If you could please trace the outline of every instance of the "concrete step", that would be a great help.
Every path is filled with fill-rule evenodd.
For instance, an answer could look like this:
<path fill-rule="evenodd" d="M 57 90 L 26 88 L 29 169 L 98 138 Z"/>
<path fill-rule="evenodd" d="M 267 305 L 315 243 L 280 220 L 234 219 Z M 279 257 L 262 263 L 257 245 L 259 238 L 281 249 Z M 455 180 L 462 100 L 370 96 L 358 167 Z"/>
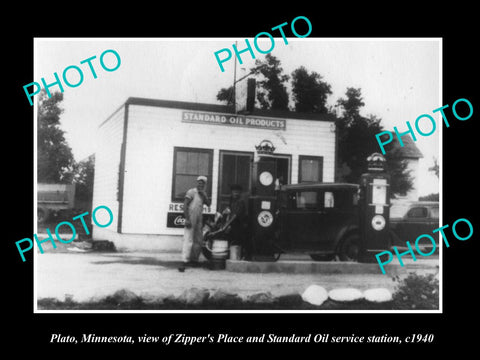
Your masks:
<path fill-rule="evenodd" d="M 325 274 L 383 274 L 378 263 L 369 263 L 347 262 L 334 261 L 324 262 L 320 261 L 290 260 L 280 260 L 275 262 L 234 260 L 226 260 L 226 270 L 231 272 L 250 273 L 275 273 L 298 274 L 312 273 Z M 399 264 L 386 264 L 385 269 L 386 273 L 390 275 L 396 275 L 408 272 L 408 270 L 416 270 L 421 269 L 435 271 L 437 270 L 438 262 L 434 261 L 418 261 L 416 262 L 404 261 L 405 265 L 403 267 Z"/>

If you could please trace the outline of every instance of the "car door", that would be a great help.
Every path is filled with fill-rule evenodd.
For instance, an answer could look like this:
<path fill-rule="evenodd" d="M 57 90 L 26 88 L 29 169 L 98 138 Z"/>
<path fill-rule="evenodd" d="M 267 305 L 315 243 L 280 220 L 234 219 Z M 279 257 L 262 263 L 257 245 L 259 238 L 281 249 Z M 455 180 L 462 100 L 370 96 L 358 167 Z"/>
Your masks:
<path fill-rule="evenodd" d="M 417 237 L 423 234 L 429 234 L 431 233 L 429 221 L 429 212 L 427 206 L 413 206 L 408 210 L 403 219 L 399 221 L 394 231 L 399 238 L 404 242 L 408 241 L 412 244 L 414 243 Z"/>
<path fill-rule="evenodd" d="M 335 251 L 336 241 L 345 229 L 358 224 L 356 201 L 356 193 L 348 189 L 326 189 L 319 194 L 319 198 L 320 204 L 323 204 L 321 212 L 318 219 L 318 224 L 319 228 L 316 235 L 320 240 L 322 249 L 326 251 Z"/>
<path fill-rule="evenodd" d="M 318 223 L 318 216 L 320 211 L 318 197 L 318 189 L 299 189 L 289 191 L 287 199 L 288 203 L 284 218 L 283 230 L 287 235 L 287 245 L 290 250 L 298 251 L 316 249 L 318 246 L 315 234 L 317 233 L 319 228 Z"/>
<path fill-rule="evenodd" d="M 313 252 L 318 251 L 322 252 L 324 251 L 328 252 L 332 251 L 335 238 L 339 229 L 339 224 L 343 221 L 343 217 L 339 212 L 334 191 L 319 189 L 304 189 L 289 193 L 289 204 L 284 224 L 284 228 L 288 236 L 288 247 L 293 250 Z"/>

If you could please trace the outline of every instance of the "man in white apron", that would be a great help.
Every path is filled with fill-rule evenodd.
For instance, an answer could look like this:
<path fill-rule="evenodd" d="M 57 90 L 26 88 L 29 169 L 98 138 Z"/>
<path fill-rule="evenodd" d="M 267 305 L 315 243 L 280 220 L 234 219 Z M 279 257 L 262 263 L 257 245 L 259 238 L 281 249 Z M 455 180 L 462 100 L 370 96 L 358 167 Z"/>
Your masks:
<path fill-rule="evenodd" d="M 207 180 L 206 176 L 199 176 L 197 179 L 197 184 L 196 188 L 189 189 L 185 195 L 184 206 L 184 215 L 185 219 L 184 238 L 182 253 L 182 258 L 183 264 L 178 270 L 184 272 L 186 266 L 193 265 L 197 263 L 202 248 L 203 236 L 202 230 L 203 226 L 203 204 L 210 206 L 211 202 L 206 193 L 205 188 Z"/>

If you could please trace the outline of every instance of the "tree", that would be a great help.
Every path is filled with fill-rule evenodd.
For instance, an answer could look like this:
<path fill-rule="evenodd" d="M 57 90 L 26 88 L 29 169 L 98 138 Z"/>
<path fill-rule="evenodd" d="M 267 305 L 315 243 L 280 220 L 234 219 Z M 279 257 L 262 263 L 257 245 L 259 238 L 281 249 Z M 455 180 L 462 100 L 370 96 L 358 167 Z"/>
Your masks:
<path fill-rule="evenodd" d="M 387 161 L 387 170 L 390 175 L 390 187 L 394 197 L 397 195 L 406 195 L 409 190 L 413 188 L 413 180 L 411 176 L 411 171 L 408 167 L 408 162 L 404 159 L 397 155 L 395 151 L 391 151 L 386 153 L 385 157 Z"/>
<path fill-rule="evenodd" d="M 227 105 L 234 105 L 233 90 L 233 86 L 231 86 L 227 88 L 221 88 L 217 94 L 216 99 L 223 102 L 226 102 Z"/>
<path fill-rule="evenodd" d="M 366 171 L 366 158 L 371 154 L 378 151 L 378 144 L 375 135 L 382 131 L 381 119 L 373 115 L 364 117 L 359 113 L 364 104 L 360 88 L 348 88 L 346 92 L 346 98 L 339 98 L 336 104 L 343 109 L 343 115 L 337 118 L 336 124 L 338 147 L 338 163 L 339 167 L 338 172 L 342 181 L 357 183 L 362 173 Z M 388 171 L 391 175 L 391 182 L 390 187 L 393 195 L 404 194 L 413 187 L 413 181 L 410 172 L 407 168 L 408 164 L 393 151 L 387 151 L 386 158 Z M 344 172 L 345 167 L 349 170 Z"/>
<path fill-rule="evenodd" d="M 439 178 L 439 168 L 438 161 L 436 157 L 433 158 L 434 164 L 433 166 L 428 168 L 428 171 L 430 171 L 434 173 L 437 178 Z"/>
<path fill-rule="evenodd" d="M 285 84 L 289 80 L 289 76 L 282 74 L 283 69 L 280 65 L 280 60 L 268 53 L 263 61 L 258 59 L 254 62 L 256 66 L 251 69 L 251 72 L 255 75 L 260 78 L 257 82 L 257 99 L 259 102 L 262 109 L 281 110 L 288 110 L 289 96 Z"/>
<path fill-rule="evenodd" d="M 353 122 L 360 118 L 361 118 L 360 113 L 360 108 L 365 105 L 361 96 L 361 89 L 351 88 L 347 88 L 346 94 L 346 99 L 342 98 L 338 99 L 337 102 L 338 105 L 343 108 L 344 112 L 343 118 L 346 126 L 350 125 L 352 121 Z"/>
<path fill-rule="evenodd" d="M 315 72 L 309 74 L 307 69 L 303 66 L 293 71 L 291 75 L 292 83 L 292 90 L 295 112 L 322 113 L 329 113 L 326 104 L 328 95 L 332 94 L 331 87 L 328 83 L 322 81 L 322 76 Z"/>
<path fill-rule="evenodd" d="M 89 157 L 81 161 L 76 164 L 75 171 L 74 182 L 76 185 L 75 199 L 77 207 L 82 207 L 88 210 L 91 210 L 91 205 L 93 197 L 94 173 L 95 155 L 90 155 Z"/>
<path fill-rule="evenodd" d="M 37 176 L 38 182 L 55 183 L 71 183 L 73 179 L 73 175 L 75 168 L 75 163 L 71 149 L 68 145 L 64 136 L 64 131 L 59 128 L 60 116 L 63 111 L 59 105 L 63 98 L 63 93 L 53 93 L 51 97 L 47 97 L 46 91 L 43 88 L 38 97 L 37 140 Z"/>
<path fill-rule="evenodd" d="M 288 110 L 289 98 L 285 83 L 289 80 L 289 76 L 282 74 L 283 70 L 280 65 L 280 61 L 275 57 L 268 53 L 263 61 L 258 59 L 255 62 L 255 66 L 250 69 L 250 74 L 255 76 L 257 78 L 256 85 L 256 96 L 261 109 L 284 110 Z M 234 105 L 233 86 L 229 87 L 220 89 L 216 96 L 218 100 L 224 102 L 228 105 Z"/>

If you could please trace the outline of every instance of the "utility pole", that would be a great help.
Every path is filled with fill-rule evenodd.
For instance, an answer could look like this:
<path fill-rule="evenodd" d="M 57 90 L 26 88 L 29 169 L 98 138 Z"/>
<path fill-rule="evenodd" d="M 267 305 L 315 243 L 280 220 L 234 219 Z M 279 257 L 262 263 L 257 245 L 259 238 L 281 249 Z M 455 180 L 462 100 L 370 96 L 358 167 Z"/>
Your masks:
<path fill-rule="evenodd" d="M 233 88 L 233 103 L 235 111 L 236 114 L 236 66 L 237 62 L 235 58 L 234 60 L 234 71 Z M 235 50 L 237 47 L 237 41 L 235 41 Z"/>

